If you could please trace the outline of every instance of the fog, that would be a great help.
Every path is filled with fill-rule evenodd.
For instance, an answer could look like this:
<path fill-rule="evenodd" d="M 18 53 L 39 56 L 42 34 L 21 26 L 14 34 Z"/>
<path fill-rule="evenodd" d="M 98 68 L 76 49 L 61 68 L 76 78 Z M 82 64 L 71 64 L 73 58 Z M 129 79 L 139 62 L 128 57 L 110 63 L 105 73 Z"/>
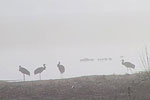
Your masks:
<path fill-rule="evenodd" d="M 0 80 L 22 80 L 22 74 L 18 70 L 20 65 L 26 68 L 31 72 L 31 76 L 25 78 L 28 80 L 35 80 L 40 79 L 38 75 L 34 76 L 33 71 L 38 67 L 42 67 L 43 64 L 46 64 L 47 68 L 42 74 L 42 79 L 53 79 L 60 78 L 60 74 L 58 70 L 57 65 L 59 61 L 65 66 L 66 70 L 64 74 L 64 78 L 75 77 L 87 75 L 119 74 L 126 74 L 126 68 L 121 64 L 121 60 L 120 56 L 124 56 L 125 61 L 129 61 L 135 64 L 136 66 L 135 72 L 143 70 L 140 64 L 139 55 L 142 51 L 145 44 L 149 45 L 150 30 L 148 26 L 150 22 L 149 18 L 150 14 L 150 9 L 149 5 L 150 1 L 146 0 L 88 0 L 29 0 L 22 1 L 18 0 L 7 0 L 3 1 L 0 1 L 0 69 Z M 84 58 L 91 58 L 96 60 L 90 62 L 81 62 L 79 61 Z M 112 58 L 112 61 L 97 61 L 98 58 Z"/>

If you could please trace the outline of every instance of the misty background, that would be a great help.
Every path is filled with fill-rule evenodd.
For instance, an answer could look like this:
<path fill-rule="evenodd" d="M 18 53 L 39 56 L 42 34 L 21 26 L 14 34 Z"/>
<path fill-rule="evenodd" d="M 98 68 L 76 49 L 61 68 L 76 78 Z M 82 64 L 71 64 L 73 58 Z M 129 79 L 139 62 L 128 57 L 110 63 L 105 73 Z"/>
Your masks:
<path fill-rule="evenodd" d="M 145 44 L 149 46 L 150 28 L 149 30 L 150 16 L 150 6 L 149 8 L 150 0 L 43 0 L 4 0 L 0 2 L 0 69 L 0 80 L 22 80 L 22 74 L 18 70 L 20 65 L 26 68 L 31 72 L 31 76 L 25 78 L 28 80 L 39 79 L 39 75 L 35 76 L 34 77 L 33 72 L 37 67 L 40 67 L 44 64 L 46 64 L 47 68 L 42 74 L 42 79 L 53 79 L 60 78 L 60 74 L 57 67 L 58 61 L 65 66 L 66 70 L 64 78 L 74 77 L 86 75 L 92 75 L 115 74 L 126 74 L 126 68 L 121 65 L 120 56 L 124 56 L 125 61 L 129 61 L 135 64 L 136 66 L 135 72 L 142 70 L 139 60 L 139 55 L 143 48 Z M 100 62 L 96 61 L 90 62 L 79 62 L 83 58 L 112 58 L 112 61 L 108 61 Z"/>

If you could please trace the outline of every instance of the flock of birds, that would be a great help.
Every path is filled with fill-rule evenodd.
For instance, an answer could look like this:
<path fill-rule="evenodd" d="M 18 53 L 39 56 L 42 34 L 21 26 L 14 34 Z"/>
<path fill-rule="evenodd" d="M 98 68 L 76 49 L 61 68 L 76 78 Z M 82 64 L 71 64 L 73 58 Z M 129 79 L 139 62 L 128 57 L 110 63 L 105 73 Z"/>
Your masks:
<path fill-rule="evenodd" d="M 120 60 L 122 61 L 122 65 L 123 65 L 127 68 L 127 72 L 130 70 L 132 74 L 132 69 L 136 68 L 135 67 L 135 65 L 130 62 L 125 62 L 124 60 Z M 39 78 L 41 81 L 41 74 L 46 68 L 46 64 L 43 64 L 43 67 L 38 67 L 40 68 L 35 69 L 34 74 L 35 75 L 39 74 Z M 25 82 L 25 75 L 29 75 L 30 77 L 30 72 L 26 69 L 20 66 L 19 67 L 19 71 L 23 74 L 23 78 Z M 57 65 L 58 68 L 60 72 L 61 77 L 62 79 L 62 76 L 65 71 L 65 67 L 64 66 L 60 64 L 60 61 Z"/>
<path fill-rule="evenodd" d="M 43 67 L 40 67 L 34 70 L 34 75 L 35 75 L 39 74 L 39 78 L 41 81 L 41 74 L 45 69 L 46 71 L 46 64 L 43 64 Z M 23 75 L 23 79 L 25 82 L 25 75 L 29 75 L 30 77 L 30 73 L 27 69 L 20 66 L 19 65 L 19 70 Z M 60 64 L 60 61 L 57 65 L 57 66 L 59 70 L 61 75 L 62 76 L 65 71 L 65 67 L 64 66 Z M 61 77 L 61 78 L 62 78 L 63 77 Z"/>

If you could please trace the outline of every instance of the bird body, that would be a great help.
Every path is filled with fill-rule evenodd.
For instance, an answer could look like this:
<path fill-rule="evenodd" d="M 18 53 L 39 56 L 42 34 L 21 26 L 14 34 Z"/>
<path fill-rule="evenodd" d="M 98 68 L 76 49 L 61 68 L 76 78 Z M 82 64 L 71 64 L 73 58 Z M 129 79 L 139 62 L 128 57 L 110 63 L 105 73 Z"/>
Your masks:
<path fill-rule="evenodd" d="M 122 60 L 122 65 L 126 66 L 128 68 L 133 68 L 134 70 L 135 66 L 135 65 L 129 62 L 124 62 L 124 60 Z"/>
<path fill-rule="evenodd" d="M 44 71 L 46 68 L 45 64 L 42 65 L 45 67 L 40 67 L 35 70 L 34 73 L 35 75 L 40 73 Z"/>
<path fill-rule="evenodd" d="M 22 72 L 22 73 L 30 76 L 30 72 L 26 69 L 20 66 L 19 67 L 19 71 Z"/>
<path fill-rule="evenodd" d="M 65 67 L 62 65 L 60 65 L 60 61 L 57 65 L 58 68 L 61 74 L 63 74 L 65 71 Z"/>
<path fill-rule="evenodd" d="M 40 68 L 37 68 L 34 72 L 35 75 L 40 73 L 43 72 L 44 68 L 42 67 L 38 67 Z"/>
<path fill-rule="evenodd" d="M 131 72 L 132 74 L 132 69 L 136 68 L 135 67 L 135 65 L 129 62 L 124 62 L 124 60 L 122 60 L 122 65 L 124 65 L 127 69 L 127 73 L 129 68 Z"/>
<path fill-rule="evenodd" d="M 29 75 L 30 77 L 30 72 L 26 69 L 20 66 L 19 65 L 19 70 L 22 74 L 23 72 L 23 79 L 25 82 L 25 75 Z"/>
<path fill-rule="evenodd" d="M 65 69 L 63 65 L 61 65 L 57 68 L 59 68 L 60 73 L 64 73 L 65 71 Z"/>
<path fill-rule="evenodd" d="M 39 77 L 41 81 L 41 73 L 46 69 L 46 65 L 45 67 L 46 64 L 43 64 L 43 67 L 41 67 L 37 68 L 34 72 L 35 76 L 37 74 L 39 74 Z"/>

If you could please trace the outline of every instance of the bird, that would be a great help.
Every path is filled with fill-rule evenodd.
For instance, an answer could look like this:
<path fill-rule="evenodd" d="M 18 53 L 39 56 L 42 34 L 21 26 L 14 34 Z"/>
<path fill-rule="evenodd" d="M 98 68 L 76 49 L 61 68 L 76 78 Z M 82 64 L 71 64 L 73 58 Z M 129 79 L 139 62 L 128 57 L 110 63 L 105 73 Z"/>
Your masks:
<path fill-rule="evenodd" d="M 122 65 L 124 65 L 127 69 L 127 73 L 129 68 L 132 73 L 132 69 L 135 69 L 135 65 L 130 62 L 125 62 L 124 60 L 120 60 L 122 61 Z"/>
<path fill-rule="evenodd" d="M 22 74 L 23 72 L 23 79 L 25 82 L 25 75 L 29 75 L 30 77 L 30 72 L 26 69 L 22 67 L 21 66 L 20 64 L 19 69 L 19 70 Z"/>
<path fill-rule="evenodd" d="M 64 77 L 62 76 L 65 71 L 65 67 L 64 66 L 60 64 L 60 61 L 57 65 L 58 68 L 60 72 L 61 76 L 61 78 Z"/>
<path fill-rule="evenodd" d="M 43 64 L 43 67 L 38 67 L 40 68 L 35 69 L 34 74 L 36 74 L 34 75 L 39 74 L 40 81 L 41 79 L 41 74 L 45 69 L 46 71 L 46 64 Z"/>

